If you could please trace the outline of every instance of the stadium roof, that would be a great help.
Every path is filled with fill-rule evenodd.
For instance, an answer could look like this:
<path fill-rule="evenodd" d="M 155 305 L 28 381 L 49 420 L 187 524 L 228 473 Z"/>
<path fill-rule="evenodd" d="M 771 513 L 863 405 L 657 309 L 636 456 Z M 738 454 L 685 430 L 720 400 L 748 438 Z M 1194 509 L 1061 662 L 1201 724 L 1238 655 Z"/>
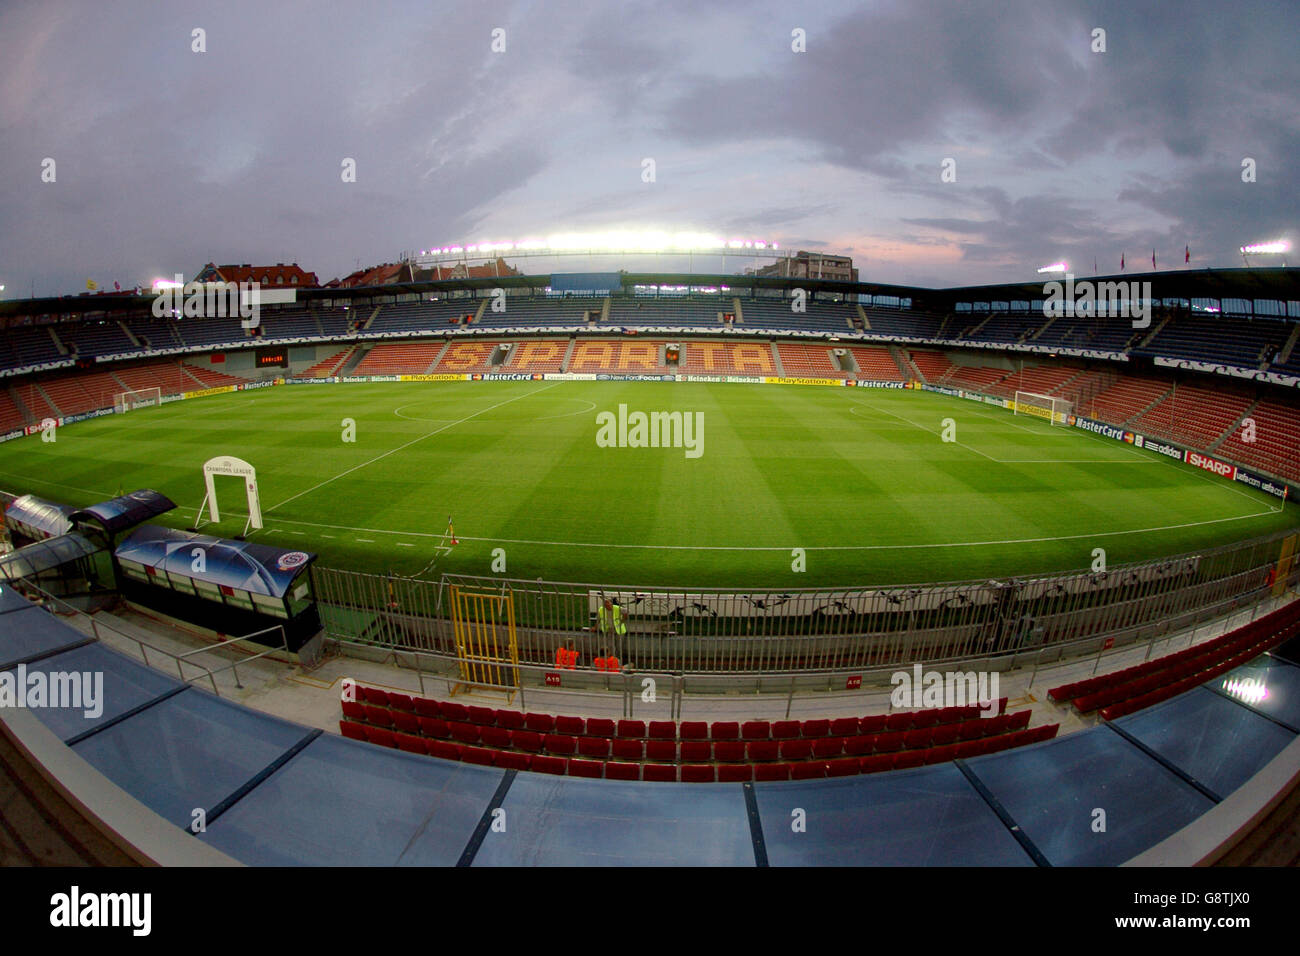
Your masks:
<path fill-rule="evenodd" d="M 1019 283 L 941 288 L 929 288 L 862 281 L 856 282 L 810 278 L 678 272 L 674 273 L 623 273 L 624 289 L 639 285 L 670 285 L 780 290 L 802 288 L 810 292 L 886 296 L 912 299 L 915 307 L 935 311 L 949 311 L 955 302 L 1044 298 L 1043 285 L 1059 275 Z M 1151 282 L 1154 298 L 1224 298 L 1300 300 L 1300 267 L 1220 269 L 1176 270 L 1097 276 L 1076 276 L 1075 281 L 1111 282 L 1124 281 Z M 344 297 L 376 298 L 408 294 L 445 293 L 491 289 L 545 289 L 551 282 L 550 274 L 532 275 L 469 277 L 433 281 L 395 282 L 350 288 L 296 288 L 297 301 L 305 304 Z M 55 315 L 68 316 L 106 313 L 140 312 L 151 308 L 156 296 L 125 294 L 92 297 L 76 295 L 20 300 L 0 301 L 0 318 Z"/>

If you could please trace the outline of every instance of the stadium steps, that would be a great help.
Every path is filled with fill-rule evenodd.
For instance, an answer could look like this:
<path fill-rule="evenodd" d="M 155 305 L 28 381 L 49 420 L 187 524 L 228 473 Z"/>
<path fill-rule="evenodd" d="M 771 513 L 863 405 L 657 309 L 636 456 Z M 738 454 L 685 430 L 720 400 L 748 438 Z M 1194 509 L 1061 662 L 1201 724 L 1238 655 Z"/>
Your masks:
<path fill-rule="evenodd" d="M 334 372 L 335 375 L 346 375 L 351 373 L 363 359 L 372 346 L 362 345 L 353 346 L 348 356 Z"/>
<path fill-rule="evenodd" d="M 1147 334 L 1136 347 L 1140 349 L 1147 348 L 1157 335 L 1166 328 L 1173 319 L 1173 314 L 1167 314 L 1164 319 Z"/>
<path fill-rule="evenodd" d="M 1048 318 L 1047 322 L 1031 335 L 1028 340 L 1033 341 L 1038 339 L 1042 335 L 1054 324 L 1058 317 L 1054 315 Z"/>
<path fill-rule="evenodd" d="M 601 323 L 608 323 L 610 312 L 612 305 L 610 296 L 606 296 L 602 301 L 601 314 Z"/>
<path fill-rule="evenodd" d="M 21 419 L 21 422 L 15 424 L 15 428 L 24 425 L 34 424 L 35 420 L 17 390 L 12 385 L 8 385 L 6 390 L 8 396 L 14 407 L 14 410 Z"/>
<path fill-rule="evenodd" d="M 871 330 L 870 322 L 866 312 L 860 303 L 856 303 L 856 309 L 859 317 L 863 324 L 864 330 L 869 331 Z M 851 329 L 853 325 L 851 317 L 846 317 L 846 321 Z"/>
<path fill-rule="evenodd" d="M 338 367 L 346 361 L 356 347 L 351 348 L 336 352 L 317 362 L 301 372 L 300 376 L 306 378 L 328 378 L 336 375 Z"/>
<path fill-rule="evenodd" d="M 379 315 L 382 309 L 382 306 L 376 306 L 365 322 L 361 327 L 360 331 L 366 331 Z"/>
<path fill-rule="evenodd" d="M 561 362 L 560 370 L 563 374 L 568 372 L 573 353 L 576 346 L 576 336 L 569 337 L 565 353 Z"/>
<path fill-rule="evenodd" d="M 1254 399 L 1231 426 L 1216 440 L 1205 449 L 1210 453 L 1215 452 L 1241 427 L 1243 422 L 1247 419 L 1258 405 L 1260 400 Z"/>
<path fill-rule="evenodd" d="M 182 376 L 188 376 L 189 380 L 197 384 L 198 388 L 208 388 L 208 384 L 194 374 L 190 367 L 183 361 L 180 365 Z"/>
<path fill-rule="evenodd" d="M 137 349 L 143 350 L 143 344 L 136 336 L 132 330 L 125 321 L 118 320 L 117 325 L 120 327 L 127 338 Z"/>
<path fill-rule="evenodd" d="M 890 354 L 902 375 L 904 380 L 923 380 L 919 370 L 899 347 L 891 344 L 887 347 Z"/>
<path fill-rule="evenodd" d="M 1293 328 L 1290 335 L 1273 361 L 1273 365 L 1284 365 L 1289 361 L 1298 341 L 1300 341 L 1300 323 L 1297 323 Z"/>
<path fill-rule="evenodd" d="M 771 347 L 777 375 L 784 378 L 786 375 L 779 348 L 777 348 L 776 343 L 772 341 Z"/>
<path fill-rule="evenodd" d="M 68 356 L 69 350 L 58 335 L 53 325 L 49 325 L 45 327 L 58 352 L 62 356 Z"/>
<path fill-rule="evenodd" d="M 481 322 L 484 313 L 488 307 L 490 300 L 489 298 L 483 298 L 475 312 L 473 317 L 472 322 L 477 323 Z"/>
<path fill-rule="evenodd" d="M 1125 420 L 1122 424 L 1126 425 L 1137 420 L 1142 418 L 1171 397 L 1174 390 L 1172 386 L 1164 392 L 1153 402 L 1142 409 L 1136 414 Z"/>

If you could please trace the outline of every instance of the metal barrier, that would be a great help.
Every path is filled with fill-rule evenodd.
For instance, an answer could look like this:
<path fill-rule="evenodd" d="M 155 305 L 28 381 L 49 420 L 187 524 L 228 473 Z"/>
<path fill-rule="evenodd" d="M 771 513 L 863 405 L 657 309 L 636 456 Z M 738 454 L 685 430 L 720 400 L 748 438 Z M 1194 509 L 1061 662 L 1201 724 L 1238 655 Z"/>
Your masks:
<path fill-rule="evenodd" d="M 317 595 L 327 636 L 336 641 L 455 658 L 456 642 L 444 601 L 449 587 L 512 595 L 519 664 L 545 668 L 552 663 L 556 647 L 572 642 L 584 667 L 606 650 L 637 671 L 681 675 L 743 675 L 863 672 L 922 663 L 998 658 L 1021 660 L 1097 640 L 1141 641 L 1267 597 L 1270 587 L 1294 587 L 1300 580 L 1300 565 L 1279 562 L 1295 533 L 1283 532 L 1194 554 L 1125 565 L 1102 573 L 1080 572 L 1031 578 L 868 589 L 815 589 L 750 592 L 623 587 L 444 574 L 439 582 L 317 568 Z M 627 634 L 599 634 L 596 610 L 604 596 L 616 600 L 624 610 Z"/>

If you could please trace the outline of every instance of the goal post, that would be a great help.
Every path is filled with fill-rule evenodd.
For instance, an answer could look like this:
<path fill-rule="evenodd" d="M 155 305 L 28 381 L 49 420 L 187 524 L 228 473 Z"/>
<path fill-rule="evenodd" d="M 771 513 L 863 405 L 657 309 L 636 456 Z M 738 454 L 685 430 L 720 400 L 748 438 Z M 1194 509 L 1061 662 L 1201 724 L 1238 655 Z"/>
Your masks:
<path fill-rule="evenodd" d="M 161 405 L 161 387 L 154 386 L 138 390 L 130 390 L 116 393 L 114 397 L 114 406 L 116 411 L 120 413 L 143 407 L 155 407 Z"/>
<path fill-rule="evenodd" d="M 1012 405 L 1013 413 L 1017 415 L 1028 415 L 1046 420 L 1055 425 L 1066 425 L 1073 406 L 1068 400 L 1048 395 L 1016 390 Z"/>

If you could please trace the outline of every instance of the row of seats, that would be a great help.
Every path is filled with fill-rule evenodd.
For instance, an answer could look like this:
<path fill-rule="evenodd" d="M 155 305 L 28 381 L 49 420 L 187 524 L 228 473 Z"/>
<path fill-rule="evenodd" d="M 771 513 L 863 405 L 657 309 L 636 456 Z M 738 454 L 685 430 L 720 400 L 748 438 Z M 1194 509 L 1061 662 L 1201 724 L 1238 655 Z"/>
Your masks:
<path fill-rule="evenodd" d="M 1182 692 L 1247 661 L 1300 631 L 1300 602 L 1293 602 L 1287 606 L 1207 643 L 1105 675 L 1052 688 L 1048 691 L 1050 699 L 1071 702 L 1083 714 L 1100 708 L 1105 717 L 1107 708 L 1119 703 L 1141 698 L 1146 700 L 1142 707 Z M 1166 689 L 1170 691 L 1157 697 L 1157 693 Z"/>
<path fill-rule="evenodd" d="M 669 782 L 733 782 L 819 779 L 910 768 L 981 756 L 1054 738 L 1060 725 L 1019 730 L 1012 733 L 907 752 L 894 752 L 797 762 L 749 763 L 640 763 L 628 760 L 610 761 L 473 746 L 451 741 L 425 738 L 411 734 L 342 720 L 339 727 L 343 736 L 409 752 L 485 766 L 598 779 Z"/>
<path fill-rule="evenodd" d="M 917 750 L 999 735 L 1026 729 L 1031 716 L 1027 711 L 910 730 L 812 738 L 687 740 L 578 736 L 450 721 L 353 702 L 344 702 L 344 717 L 354 722 L 435 739 L 453 740 L 466 745 L 482 744 L 496 748 L 548 753 L 557 756 L 581 756 L 667 762 L 736 762 L 789 761 Z"/>
<path fill-rule="evenodd" d="M 953 724 L 981 717 L 981 708 L 977 704 L 857 717 L 775 721 L 647 721 L 632 719 L 588 718 L 501 709 L 443 701 L 351 683 L 349 695 L 342 701 L 345 713 L 365 705 L 434 718 L 489 727 L 571 735 L 632 739 L 685 740 L 777 740 L 870 734 L 886 731 L 904 731 Z M 997 700 L 997 715 L 1005 715 L 1008 698 Z"/>

